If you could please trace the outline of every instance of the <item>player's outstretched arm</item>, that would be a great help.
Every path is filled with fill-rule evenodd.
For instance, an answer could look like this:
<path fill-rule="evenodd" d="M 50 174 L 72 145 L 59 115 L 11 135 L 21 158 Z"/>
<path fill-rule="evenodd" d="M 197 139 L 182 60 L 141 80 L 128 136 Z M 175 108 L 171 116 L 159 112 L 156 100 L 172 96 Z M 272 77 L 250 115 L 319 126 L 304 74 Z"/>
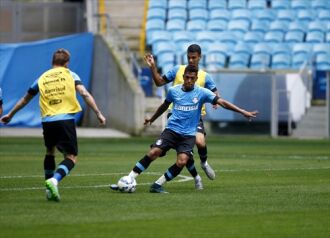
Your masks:
<path fill-rule="evenodd" d="M 34 95 L 27 93 L 16 103 L 16 104 L 9 113 L 0 118 L 0 121 L 5 124 L 9 123 L 15 114 L 31 101 L 31 100 L 34 96 Z"/>
<path fill-rule="evenodd" d="M 157 87 L 159 87 L 165 85 L 167 83 L 163 78 L 158 72 L 153 55 L 149 53 L 146 53 L 144 57 L 145 62 L 147 63 L 151 70 L 153 80 L 155 83 Z"/>
<path fill-rule="evenodd" d="M 145 119 L 144 125 L 150 124 L 150 125 L 161 115 L 167 110 L 170 104 L 170 103 L 165 100 L 163 104 L 160 105 L 154 114 L 150 119 L 148 118 Z"/>
<path fill-rule="evenodd" d="M 106 120 L 105 118 L 99 109 L 93 97 L 82 84 L 78 84 L 80 85 L 76 85 L 76 89 L 82 97 L 87 104 L 89 106 L 90 106 L 95 113 L 99 121 L 102 126 L 106 124 Z"/>
<path fill-rule="evenodd" d="M 258 113 L 259 112 L 255 110 L 255 111 L 250 112 L 240 108 L 237 106 L 221 98 L 220 97 L 217 101 L 217 105 L 218 104 L 222 107 L 228 110 L 231 110 L 242 114 L 242 115 L 250 120 L 253 118 L 255 118 Z"/>

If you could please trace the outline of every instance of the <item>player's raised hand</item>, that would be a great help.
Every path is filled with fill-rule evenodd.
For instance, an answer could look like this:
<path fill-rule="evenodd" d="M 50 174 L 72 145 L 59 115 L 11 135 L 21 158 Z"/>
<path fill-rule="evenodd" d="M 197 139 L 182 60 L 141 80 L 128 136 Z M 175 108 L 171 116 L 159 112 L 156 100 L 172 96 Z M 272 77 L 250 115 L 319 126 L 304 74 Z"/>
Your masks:
<path fill-rule="evenodd" d="M 10 122 L 12 117 L 7 114 L 5 115 L 0 118 L 0 122 L 4 123 L 5 124 L 9 123 Z"/>
<path fill-rule="evenodd" d="M 145 53 L 144 59 L 150 68 L 151 67 L 155 65 L 155 63 L 154 58 L 152 54 L 148 53 L 146 55 Z"/>
<path fill-rule="evenodd" d="M 252 118 L 256 118 L 256 117 L 259 112 L 257 111 L 247 112 L 249 111 L 244 111 L 243 114 L 250 122 L 252 119 Z"/>
<path fill-rule="evenodd" d="M 145 118 L 144 125 L 149 125 L 147 124 L 151 125 L 152 122 L 151 121 L 149 118 Z"/>

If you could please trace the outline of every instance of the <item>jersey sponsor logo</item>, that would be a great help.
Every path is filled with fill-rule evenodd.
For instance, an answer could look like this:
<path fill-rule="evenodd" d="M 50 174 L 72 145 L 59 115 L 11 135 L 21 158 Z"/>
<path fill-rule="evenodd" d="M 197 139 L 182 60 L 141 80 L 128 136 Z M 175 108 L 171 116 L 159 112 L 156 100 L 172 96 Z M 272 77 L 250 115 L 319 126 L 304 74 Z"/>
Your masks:
<path fill-rule="evenodd" d="M 49 105 L 54 105 L 59 104 L 63 101 L 60 99 L 54 99 L 49 101 Z"/>
<path fill-rule="evenodd" d="M 173 107 L 177 110 L 182 111 L 191 111 L 198 110 L 198 103 L 197 105 L 187 106 L 180 105 L 176 105 Z"/>

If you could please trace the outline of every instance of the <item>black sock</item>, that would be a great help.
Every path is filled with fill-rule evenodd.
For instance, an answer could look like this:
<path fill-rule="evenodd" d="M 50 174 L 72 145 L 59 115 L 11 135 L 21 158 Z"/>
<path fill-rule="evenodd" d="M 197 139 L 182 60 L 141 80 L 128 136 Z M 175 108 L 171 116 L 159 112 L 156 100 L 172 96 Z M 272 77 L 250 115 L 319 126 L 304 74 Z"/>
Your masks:
<path fill-rule="evenodd" d="M 178 175 L 179 175 L 183 168 L 178 167 L 175 163 L 174 165 L 171 166 L 164 175 L 166 179 L 166 181 L 170 181 Z"/>
<path fill-rule="evenodd" d="M 55 161 L 55 156 L 51 155 L 45 155 L 44 160 L 44 170 L 45 178 L 46 180 L 52 177 L 53 177 L 56 166 Z"/>
<path fill-rule="evenodd" d="M 193 176 L 191 177 L 196 177 L 197 175 L 197 171 L 194 164 L 194 160 L 195 159 L 191 158 L 187 161 L 186 167 L 191 175 Z"/>
<path fill-rule="evenodd" d="M 198 148 L 198 152 L 201 162 L 204 163 L 207 161 L 207 148 L 206 146 L 202 148 Z"/>
<path fill-rule="evenodd" d="M 69 174 L 69 173 L 73 168 L 75 166 L 74 162 L 70 159 L 67 159 L 67 158 L 63 160 L 59 165 L 54 176 L 58 181 L 62 180 L 65 176 Z"/>
<path fill-rule="evenodd" d="M 152 161 L 150 157 L 146 155 L 138 162 L 137 162 L 133 169 L 133 171 L 139 174 L 141 173 L 148 168 Z"/>

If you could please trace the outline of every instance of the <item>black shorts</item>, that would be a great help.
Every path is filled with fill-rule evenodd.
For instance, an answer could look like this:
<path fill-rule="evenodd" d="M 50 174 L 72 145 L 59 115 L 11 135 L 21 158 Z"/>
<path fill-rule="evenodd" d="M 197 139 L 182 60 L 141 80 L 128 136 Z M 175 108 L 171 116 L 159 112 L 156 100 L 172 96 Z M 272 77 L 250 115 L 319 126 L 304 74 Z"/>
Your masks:
<path fill-rule="evenodd" d="M 203 120 L 201 117 L 197 126 L 197 130 L 196 131 L 205 135 L 206 135 L 205 129 L 204 125 Z M 167 114 L 167 120 L 172 114 L 171 112 Z"/>
<path fill-rule="evenodd" d="M 45 146 L 50 149 L 54 147 L 55 146 L 60 152 L 64 154 L 68 154 L 77 155 L 78 153 L 77 137 L 76 133 L 75 122 L 74 120 L 59 120 L 61 121 L 47 122 L 42 122 L 44 140 Z"/>
<path fill-rule="evenodd" d="M 169 129 L 165 129 L 161 134 L 154 144 L 151 145 L 151 147 L 157 147 L 163 150 L 161 157 L 165 155 L 167 151 L 171 149 L 175 149 L 178 154 L 181 153 L 185 153 L 189 156 L 192 156 L 193 152 L 193 148 L 195 144 L 195 141 L 196 137 L 194 136 L 187 136 L 181 135 Z"/>

